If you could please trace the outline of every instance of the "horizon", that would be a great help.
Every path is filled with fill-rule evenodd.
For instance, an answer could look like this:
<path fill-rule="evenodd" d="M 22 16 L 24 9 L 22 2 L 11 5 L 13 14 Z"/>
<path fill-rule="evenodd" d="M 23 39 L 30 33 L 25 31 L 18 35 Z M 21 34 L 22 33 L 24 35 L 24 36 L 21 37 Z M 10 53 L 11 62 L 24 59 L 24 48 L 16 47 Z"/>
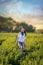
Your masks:
<path fill-rule="evenodd" d="M 25 22 L 29 24 L 31 24 L 37 28 L 37 29 L 41 28 L 39 29 L 43 29 L 43 0 L 38 0 L 40 1 L 36 0 L 0 0 L 0 15 L 3 16 L 7 17 L 11 17 L 15 20 L 19 22 Z"/>

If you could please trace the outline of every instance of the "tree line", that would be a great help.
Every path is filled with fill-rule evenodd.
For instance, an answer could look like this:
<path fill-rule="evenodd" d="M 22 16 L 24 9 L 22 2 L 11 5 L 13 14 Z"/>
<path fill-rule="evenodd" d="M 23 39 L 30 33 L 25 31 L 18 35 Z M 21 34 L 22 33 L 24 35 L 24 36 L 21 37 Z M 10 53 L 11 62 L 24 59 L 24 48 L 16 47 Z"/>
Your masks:
<path fill-rule="evenodd" d="M 35 27 L 34 27 L 31 25 L 26 24 L 25 22 L 20 22 L 22 23 L 17 22 L 10 17 L 7 18 L 7 17 L 0 16 L 0 32 L 19 32 L 22 25 L 24 27 L 27 32 L 35 32 Z"/>

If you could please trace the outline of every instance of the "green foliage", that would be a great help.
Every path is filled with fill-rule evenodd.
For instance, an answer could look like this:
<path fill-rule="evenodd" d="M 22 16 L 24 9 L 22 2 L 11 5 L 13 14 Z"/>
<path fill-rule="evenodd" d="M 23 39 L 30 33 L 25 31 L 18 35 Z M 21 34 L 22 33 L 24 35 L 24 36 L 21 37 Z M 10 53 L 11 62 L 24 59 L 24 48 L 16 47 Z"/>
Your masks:
<path fill-rule="evenodd" d="M 17 34 L 15 33 L 11 34 L 13 33 L 0 33 L 0 65 L 43 65 L 43 34 L 39 34 L 27 33 L 27 41 L 25 41 L 26 46 L 27 45 L 26 49 L 28 52 L 28 54 L 26 55 L 22 55 L 22 53 L 18 47 L 17 48 L 16 42 L 17 38 L 16 40 Z"/>
<path fill-rule="evenodd" d="M 15 32 L 19 32 L 21 27 L 24 27 L 27 32 L 35 32 L 35 28 L 31 25 L 26 24 L 25 22 L 20 22 L 22 23 L 18 23 L 16 28 Z M 19 25 L 18 26 L 18 24 L 19 24 Z"/>
<path fill-rule="evenodd" d="M 0 16 L 0 32 L 19 32 L 22 25 L 25 28 L 27 32 L 35 32 L 35 28 L 31 25 L 26 24 L 25 22 L 19 23 L 12 19 L 10 16 L 8 19 L 7 17 L 2 17 L 2 16 Z M 15 29 L 14 27 L 16 27 Z M 13 29 L 14 28 L 14 29 Z"/>

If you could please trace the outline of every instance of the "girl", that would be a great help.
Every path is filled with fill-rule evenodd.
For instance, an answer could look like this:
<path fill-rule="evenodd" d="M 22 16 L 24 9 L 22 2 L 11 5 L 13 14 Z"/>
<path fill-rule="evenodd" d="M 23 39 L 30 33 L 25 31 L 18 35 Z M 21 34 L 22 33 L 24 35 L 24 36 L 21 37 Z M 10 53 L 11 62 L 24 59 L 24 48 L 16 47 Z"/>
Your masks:
<path fill-rule="evenodd" d="M 26 33 L 24 28 L 22 26 L 21 30 L 18 35 L 17 42 L 19 44 L 17 44 L 19 48 L 23 51 L 25 49 L 26 45 L 25 46 L 24 42 L 26 38 Z"/>

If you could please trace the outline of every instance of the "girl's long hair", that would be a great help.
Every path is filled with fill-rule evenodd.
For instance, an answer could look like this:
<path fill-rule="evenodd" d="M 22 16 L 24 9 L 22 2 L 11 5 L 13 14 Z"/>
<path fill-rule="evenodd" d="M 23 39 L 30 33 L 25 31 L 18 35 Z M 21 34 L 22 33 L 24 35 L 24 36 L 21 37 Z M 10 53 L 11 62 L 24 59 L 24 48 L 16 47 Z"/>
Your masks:
<path fill-rule="evenodd" d="M 26 31 L 23 32 L 21 32 L 22 36 L 24 33 L 26 37 Z"/>
<path fill-rule="evenodd" d="M 24 31 L 25 35 L 26 37 L 26 31 Z"/>

